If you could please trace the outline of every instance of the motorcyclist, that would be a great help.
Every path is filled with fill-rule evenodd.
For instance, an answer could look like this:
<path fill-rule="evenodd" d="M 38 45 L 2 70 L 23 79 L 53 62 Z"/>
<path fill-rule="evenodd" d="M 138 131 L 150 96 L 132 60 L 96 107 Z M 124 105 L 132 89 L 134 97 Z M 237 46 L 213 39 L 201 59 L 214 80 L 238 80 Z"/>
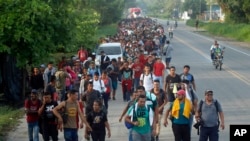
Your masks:
<path fill-rule="evenodd" d="M 219 45 L 216 39 L 213 45 L 212 45 L 210 49 L 211 57 L 211 58 L 214 63 L 214 59 L 215 60 L 217 55 L 220 54 L 222 55 L 222 59 L 223 57 L 223 51 Z"/>

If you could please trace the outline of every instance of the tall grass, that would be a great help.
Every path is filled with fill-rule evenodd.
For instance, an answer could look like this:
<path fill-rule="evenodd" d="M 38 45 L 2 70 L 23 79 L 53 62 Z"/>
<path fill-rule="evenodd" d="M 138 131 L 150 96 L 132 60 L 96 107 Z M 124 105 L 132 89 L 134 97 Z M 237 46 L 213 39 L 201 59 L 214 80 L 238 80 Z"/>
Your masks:
<path fill-rule="evenodd" d="M 230 24 L 226 23 L 212 22 L 204 23 L 206 22 L 199 22 L 199 27 L 204 28 L 209 33 L 213 35 L 221 36 L 226 37 L 227 37 L 241 41 L 250 42 L 250 25 L 246 24 Z M 190 26 L 195 26 L 195 20 L 188 20 L 186 24 Z"/>
<path fill-rule="evenodd" d="M 18 108 L 14 108 L 7 106 L 1 106 L 0 109 L 0 141 L 5 139 L 4 138 L 4 137 L 8 131 L 12 129 L 14 127 L 15 127 L 18 122 L 18 119 L 24 115 L 24 111 L 22 109 Z"/>

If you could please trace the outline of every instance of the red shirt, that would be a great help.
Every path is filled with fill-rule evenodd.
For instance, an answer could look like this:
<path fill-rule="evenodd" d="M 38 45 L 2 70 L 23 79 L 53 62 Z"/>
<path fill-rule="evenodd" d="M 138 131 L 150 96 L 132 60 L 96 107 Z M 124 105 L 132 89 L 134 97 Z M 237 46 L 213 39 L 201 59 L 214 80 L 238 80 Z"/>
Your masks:
<path fill-rule="evenodd" d="M 143 71 L 144 65 L 143 64 L 139 62 L 140 63 L 137 63 L 133 64 L 132 69 L 133 69 L 135 74 L 134 75 L 135 78 L 140 78 L 141 75 Z"/>
<path fill-rule="evenodd" d="M 147 61 L 146 60 L 143 54 L 142 53 L 139 57 L 139 62 L 143 64 Z"/>
<path fill-rule="evenodd" d="M 81 62 L 85 61 L 88 57 L 88 52 L 85 50 L 80 49 L 78 52 L 78 56 Z"/>
<path fill-rule="evenodd" d="M 157 76 L 162 76 L 163 75 L 163 71 L 165 68 L 164 64 L 160 62 L 159 64 L 159 62 L 155 62 L 153 67 L 154 71 L 154 75 Z"/>
<path fill-rule="evenodd" d="M 27 122 L 34 122 L 38 121 L 39 118 L 38 113 L 39 108 L 41 105 L 41 101 L 39 100 L 34 101 L 34 102 L 29 99 L 28 99 L 26 100 L 25 101 L 25 108 L 30 111 L 34 111 L 36 113 L 28 113 L 26 114 L 26 118 Z"/>

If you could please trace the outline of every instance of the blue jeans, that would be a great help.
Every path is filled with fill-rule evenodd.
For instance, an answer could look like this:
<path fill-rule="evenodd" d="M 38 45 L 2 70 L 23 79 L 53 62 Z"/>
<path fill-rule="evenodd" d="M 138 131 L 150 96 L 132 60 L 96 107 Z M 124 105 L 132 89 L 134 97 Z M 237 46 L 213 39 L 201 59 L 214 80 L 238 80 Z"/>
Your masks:
<path fill-rule="evenodd" d="M 190 115 L 189 120 L 190 132 L 190 136 L 191 134 L 193 125 L 193 121 L 194 115 Z"/>
<path fill-rule="evenodd" d="M 60 98 L 60 101 L 62 101 L 66 100 L 66 90 L 64 89 L 62 90 L 57 90 L 57 92 Z"/>
<path fill-rule="evenodd" d="M 131 135 L 132 133 L 132 140 L 135 141 L 151 141 L 151 132 L 150 132 L 143 134 L 138 133 L 135 131 L 133 129 Z"/>
<path fill-rule="evenodd" d="M 76 129 L 72 128 L 64 128 L 64 135 L 65 141 L 78 141 L 78 133 L 77 135 L 78 130 L 75 128 Z"/>
<path fill-rule="evenodd" d="M 129 129 L 129 141 L 133 141 L 132 136 L 132 129 Z"/>
<path fill-rule="evenodd" d="M 201 125 L 200 130 L 200 134 L 199 141 L 207 141 L 209 138 L 209 141 L 218 141 L 219 139 L 218 130 L 219 132 L 218 127 L 219 126 L 211 127 L 202 127 Z"/>
<path fill-rule="evenodd" d="M 39 141 L 39 130 L 38 121 L 34 122 L 28 122 L 28 129 L 29 141 Z"/>
<path fill-rule="evenodd" d="M 108 109 L 108 103 L 110 95 L 110 93 L 104 93 L 102 94 L 103 98 L 104 104 L 106 108 L 107 111 Z"/>
<path fill-rule="evenodd" d="M 133 82 L 134 90 L 136 90 L 139 85 L 140 79 L 141 78 L 134 78 L 134 84 Z"/>

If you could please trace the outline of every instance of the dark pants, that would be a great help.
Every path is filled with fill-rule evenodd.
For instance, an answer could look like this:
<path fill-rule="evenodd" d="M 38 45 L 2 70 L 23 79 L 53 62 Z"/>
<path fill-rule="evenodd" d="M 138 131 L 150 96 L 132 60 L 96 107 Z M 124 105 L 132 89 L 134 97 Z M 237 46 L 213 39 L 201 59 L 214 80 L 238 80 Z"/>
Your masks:
<path fill-rule="evenodd" d="M 43 137 L 44 141 L 48 141 L 51 139 L 48 137 L 52 136 L 51 137 L 53 141 L 58 141 L 58 133 L 57 124 L 51 123 L 43 123 L 42 127 L 43 133 Z"/>
<path fill-rule="evenodd" d="M 218 126 L 214 126 L 216 127 L 200 127 L 200 136 L 199 141 L 208 141 L 209 138 L 209 141 L 218 141 L 219 139 L 218 130 Z"/>
<path fill-rule="evenodd" d="M 172 125 L 172 129 L 175 137 L 175 141 L 190 141 L 191 139 L 190 133 L 190 129 L 189 124 L 174 124 L 174 122 Z"/>
<path fill-rule="evenodd" d="M 122 84 L 123 96 L 123 100 L 125 101 L 129 101 L 130 100 L 130 96 L 132 87 L 132 80 L 128 79 L 126 80 L 122 80 Z"/>
<path fill-rule="evenodd" d="M 103 97 L 104 105 L 106 108 L 107 111 L 108 109 L 108 103 L 110 95 L 110 93 L 103 93 L 102 95 Z"/>
<path fill-rule="evenodd" d="M 92 140 L 95 141 L 105 141 L 105 137 L 106 133 L 105 131 L 92 131 L 91 134 Z"/>

